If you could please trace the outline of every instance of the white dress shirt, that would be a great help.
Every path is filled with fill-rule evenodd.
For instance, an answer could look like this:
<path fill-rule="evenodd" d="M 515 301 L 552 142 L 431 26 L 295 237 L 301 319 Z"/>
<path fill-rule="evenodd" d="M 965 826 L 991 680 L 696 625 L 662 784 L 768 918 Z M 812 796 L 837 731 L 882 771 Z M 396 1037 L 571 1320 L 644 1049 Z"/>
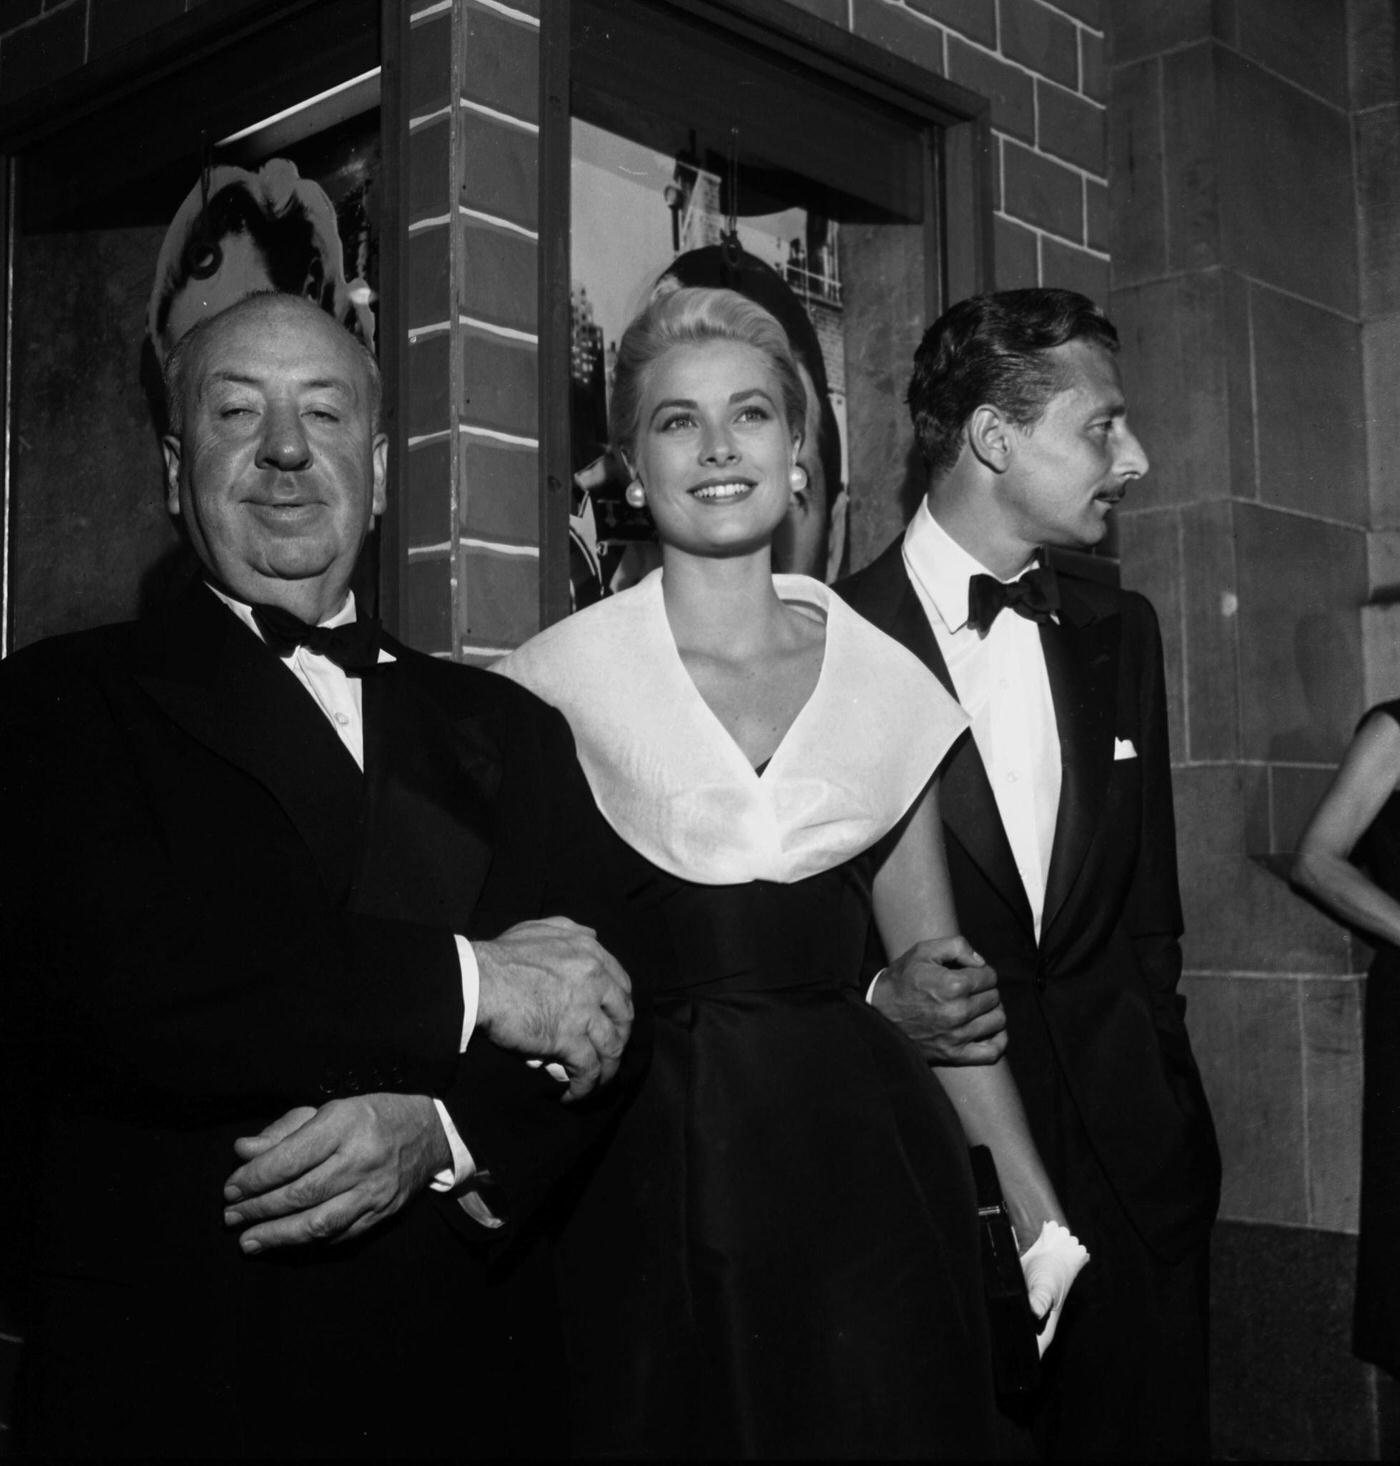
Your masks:
<path fill-rule="evenodd" d="M 1054 708 L 1038 624 L 1008 608 L 1001 612 L 985 635 L 967 627 L 969 582 L 972 575 L 990 573 L 941 527 L 924 502 L 911 521 L 903 542 L 904 562 L 943 655 L 960 702 L 972 722 L 972 734 L 985 767 L 1039 935 L 1062 779 L 1060 748 Z"/>
<path fill-rule="evenodd" d="M 349 676 L 337 663 L 300 645 L 282 659 L 317 704 L 363 773 L 363 723 L 360 678 Z M 433 1099 L 452 1154 L 453 1165 L 438 1172 L 431 1184 L 436 1191 L 453 1190 L 475 1175 L 476 1166 L 441 1100 Z M 464 1010 L 459 1052 L 465 1050 L 475 1025 L 479 994 L 479 967 L 470 943 L 459 935 L 455 937 L 460 967 Z M 263 639 L 250 607 L 209 586 L 210 590 L 256 635 Z M 330 628 L 355 622 L 356 606 L 352 591 L 339 611 L 321 623 Z M 396 659 L 381 647 L 377 658 L 381 666 Z"/>

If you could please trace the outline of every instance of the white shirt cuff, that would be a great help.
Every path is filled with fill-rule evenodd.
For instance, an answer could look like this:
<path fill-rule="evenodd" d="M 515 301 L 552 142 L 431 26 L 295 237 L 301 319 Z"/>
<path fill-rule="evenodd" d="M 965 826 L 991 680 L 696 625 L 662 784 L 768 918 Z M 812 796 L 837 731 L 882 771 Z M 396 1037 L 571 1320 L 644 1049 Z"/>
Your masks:
<path fill-rule="evenodd" d="M 459 1052 L 465 1052 L 474 1029 L 479 1005 L 479 966 L 472 946 L 466 938 L 456 934 L 455 938 L 460 966 L 464 1010 Z"/>
<path fill-rule="evenodd" d="M 478 1190 L 469 1190 L 456 1199 L 466 1214 L 483 1227 L 492 1230 L 499 1229 L 504 1223 L 493 1214 Z"/>
<path fill-rule="evenodd" d="M 434 1099 L 435 1105 L 452 1154 L 452 1167 L 438 1171 L 430 1184 L 433 1190 L 443 1192 L 453 1190 L 469 1179 L 476 1171 L 474 1160 L 461 1138 L 442 1100 Z M 475 1026 L 479 997 L 479 966 L 470 942 L 460 935 L 455 935 L 461 978 L 464 1011 L 459 1052 L 465 1052 Z"/>
<path fill-rule="evenodd" d="M 880 979 L 889 968 L 883 966 L 875 975 L 872 979 L 867 989 L 865 997 L 865 1001 L 869 1004 L 873 1003 L 873 994 L 876 986 Z"/>
<path fill-rule="evenodd" d="M 445 1192 L 453 1190 L 468 1180 L 475 1174 L 476 1168 L 474 1160 L 461 1138 L 443 1102 L 435 1097 L 434 1103 L 452 1154 L 452 1167 L 438 1170 L 430 1184 L 434 1191 Z"/>

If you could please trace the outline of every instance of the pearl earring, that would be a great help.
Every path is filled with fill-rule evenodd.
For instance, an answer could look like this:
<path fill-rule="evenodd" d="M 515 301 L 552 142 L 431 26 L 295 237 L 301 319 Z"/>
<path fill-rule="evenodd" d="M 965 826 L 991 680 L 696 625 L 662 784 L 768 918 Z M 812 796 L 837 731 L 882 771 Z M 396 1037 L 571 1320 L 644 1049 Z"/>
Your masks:
<path fill-rule="evenodd" d="M 628 485 L 625 492 L 625 500 L 631 507 L 639 509 L 645 507 L 646 501 L 645 489 L 639 479 L 634 478 Z"/>
<path fill-rule="evenodd" d="M 791 491 L 794 496 L 801 494 L 808 487 L 809 477 L 805 469 L 800 465 L 794 465 L 789 472 L 789 480 Z"/>

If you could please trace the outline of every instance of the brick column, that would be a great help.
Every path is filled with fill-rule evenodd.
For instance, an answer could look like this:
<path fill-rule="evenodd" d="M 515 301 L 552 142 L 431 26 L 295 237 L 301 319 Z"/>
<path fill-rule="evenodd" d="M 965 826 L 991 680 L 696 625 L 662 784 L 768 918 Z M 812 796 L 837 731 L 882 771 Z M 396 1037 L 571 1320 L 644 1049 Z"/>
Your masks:
<path fill-rule="evenodd" d="M 445 0 L 420 6 L 412 15 L 407 70 L 410 123 L 406 261 L 408 273 L 407 463 L 398 483 L 407 504 L 402 603 L 403 635 L 416 647 L 460 660 L 490 661 L 539 627 L 538 336 L 539 0 Z"/>

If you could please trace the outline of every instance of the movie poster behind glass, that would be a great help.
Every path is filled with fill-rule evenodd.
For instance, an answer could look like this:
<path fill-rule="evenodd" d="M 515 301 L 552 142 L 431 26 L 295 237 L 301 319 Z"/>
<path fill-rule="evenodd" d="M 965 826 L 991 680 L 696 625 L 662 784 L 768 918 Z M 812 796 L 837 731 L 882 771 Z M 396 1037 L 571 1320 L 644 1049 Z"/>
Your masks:
<path fill-rule="evenodd" d="M 780 292 L 787 297 L 787 309 L 804 315 L 821 366 L 808 366 L 799 332 L 789 325 L 796 352 L 810 378 L 822 384 L 835 434 L 827 449 L 829 490 L 834 499 L 847 479 L 845 444 L 845 344 L 839 224 L 799 205 L 754 215 L 728 214 L 725 179 L 687 154 L 668 155 L 588 122 L 574 120 L 571 191 L 572 230 L 571 428 L 575 483 L 572 553 L 576 604 L 629 584 L 657 562 L 647 512 L 626 506 L 620 470 L 606 458 L 608 404 L 617 343 L 623 330 L 665 276 L 682 284 L 721 284 L 719 255 L 732 228 L 745 258 L 734 284 L 766 276 L 768 296 L 756 296 L 772 310 Z M 790 567 L 828 579 L 840 562 L 840 531 L 829 542 L 808 544 L 798 564 L 788 549 Z M 824 504 L 826 520 L 841 518 L 845 504 Z M 687 273 L 686 261 L 698 261 L 699 276 Z"/>
<path fill-rule="evenodd" d="M 209 159 L 172 218 L 154 270 L 147 332 L 159 361 L 194 323 L 252 292 L 273 289 L 311 298 L 373 348 L 378 255 L 377 206 L 372 195 L 380 172 L 377 114 L 369 112 L 297 142 L 254 133 L 238 147 L 225 147 Z"/>
<path fill-rule="evenodd" d="M 863 561 L 903 523 L 912 459 L 912 434 L 900 399 L 919 332 L 939 294 L 939 235 L 934 198 L 938 128 L 878 92 L 837 76 L 696 7 L 627 0 L 571 0 L 571 114 L 572 466 L 575 478 L 572 566 L 576 605 L 628 582 L 657 557 L 644 512 L 626 508 L 622 470 L 601 454 L 611 359 L 622 330 L 660 282 L 736 288 L 774 314 L 786 330 L 809 393 L 799 461 L 809 478 L 774 541 L 774 565 L 832 580 L 855 549 Z"/>

